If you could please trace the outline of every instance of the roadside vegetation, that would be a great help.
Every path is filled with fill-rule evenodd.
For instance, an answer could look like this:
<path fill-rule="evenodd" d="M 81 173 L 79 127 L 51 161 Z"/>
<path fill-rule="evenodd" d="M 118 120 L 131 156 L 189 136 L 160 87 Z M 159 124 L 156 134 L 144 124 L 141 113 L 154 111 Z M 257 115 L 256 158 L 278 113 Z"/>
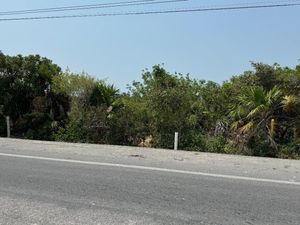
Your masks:
<path fill-rule="evenodd" d="M 173 148 L 174 132 L 179 132 L 179 148 L 185 150 L 286 158 L 300 158 L 300 64 L 294 68 L 282 67 L 278 64 L 268 65 L 261 63 L 252 63 L 253 71 L 247 71 L 238 76 L 234 76 L 229 80 L 220 85 L 212 81 L 196 80 L 187 75 L 169 73 L 161 65 L 156 65 L 150 70 L 145 70 L 142 74 L 142 82 L 132 82 L 126 93 L 122 93 L 114 86 L 85 74 L 74 74 L 68 71 L 64 72 L 50 60 L 37 55 L 23 56 L 7 56 L 0 52 L 0 136 L 6 136 L 5 116 L 10 116 L 12 128 L 11 132 L 14 137 L 31 139 L 94 143 L 167 148 Z"/>

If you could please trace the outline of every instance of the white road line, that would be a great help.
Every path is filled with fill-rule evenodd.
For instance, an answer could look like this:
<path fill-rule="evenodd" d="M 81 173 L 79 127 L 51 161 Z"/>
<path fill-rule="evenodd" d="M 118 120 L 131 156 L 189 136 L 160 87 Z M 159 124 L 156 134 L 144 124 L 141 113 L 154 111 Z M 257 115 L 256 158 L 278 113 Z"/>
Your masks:
<path fill-rule="evenodd" d="M 86 161 L 67 159 L 52 158 L 46 157 L 35 156 L 23 155 L 3 153 L 0 153 L 0 156 L 17 158 L 28 159 L 40 160 L 49 161 L 60 162 L 80 164 L 87 165 L 102 166 L 122 168 L 137 169 L 142 170 L 155 171 L 173 173 L 193 175 L 210 177 L 230 179 L 239 180 L 259 182 L 275 183 L 280 184 L 299 185 L 300 187 L 300 182 L 294 181 L 279 180 L 249 177 L 229 175 L 209 173 L 192 171 L 181 170 L 173 169 L 162 168 L 142 166 L 132 165 L 121 164 L 107 163 L 100 162 Z"/>

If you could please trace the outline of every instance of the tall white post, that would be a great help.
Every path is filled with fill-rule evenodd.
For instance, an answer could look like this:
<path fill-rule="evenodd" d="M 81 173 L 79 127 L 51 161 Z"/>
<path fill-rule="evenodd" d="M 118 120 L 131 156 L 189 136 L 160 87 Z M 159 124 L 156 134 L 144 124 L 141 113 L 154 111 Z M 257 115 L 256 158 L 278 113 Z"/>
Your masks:
<path fill-rule="evenodd" d="M 178 132 L 175 132 L 174 145 L 174 150 L 178 150 Z"/>
<path fill-rule="evenodd" d="M 10 117 L 8 116 L 6 116 L 7 130 L 7 137 L 10 138 Z"/>

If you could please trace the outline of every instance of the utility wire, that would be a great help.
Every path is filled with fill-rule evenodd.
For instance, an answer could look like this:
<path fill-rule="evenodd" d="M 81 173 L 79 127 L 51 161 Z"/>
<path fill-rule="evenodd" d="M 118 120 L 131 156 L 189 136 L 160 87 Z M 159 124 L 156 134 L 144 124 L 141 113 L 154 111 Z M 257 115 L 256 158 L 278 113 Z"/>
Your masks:
<path fill-rule="evenodd" d="M 92 9 L 109 8 L 122 7 L 131 6 L 150 5 L 166 3 L 186 2 L 190 0 L 134 0 L 134 1 L 112 2 L 108 3 L 96 4 L 83 5 L 69 6 L 50 8 L 31 9 L 14 11 L 6 11 L 0 12 L 0 17 L 3 16 L 7 16 L 27 14 L 36 14 L 56 12 L 60 12 L 84 10 Z M 215 7 L 222 7 L 250 5 L 271 4 L 275 4 L 291 2 L 299 2 L 300 0 L 281 0 L 273 1 L 275 0 L 271 1 L 265 1 L 246 3 L 248 2 L 217 5 L 206 5 L 201 7 L 205 7 L 208 8 Z"/>
<path fill-rule="evenodd" d="M 68 6 L 60 7 L 46 8 L 32 9 L 12 11 L 4 11 L 0 12 L 0 16 L 8 16 L 15 15 L 45 13 L 56 12 L 60 12 L 84 10 L 92 9 L 107 8 L 122 7 L 131 6 L 150 5 L 166 3 L 185 2 L 190 1 L 188 0 L 134 0 L 130 1 L 112 2 L 107 3 L 97 4 L 82 5 Z M 275 4 L 291 2 L 299 2 L 300 0 L 282 0 L 272 1 L 267 1 L 251 2 L 235 3 L 223 5 L 206 5 L 205 7 L 221 7 L 249 5 L 272 4 Z"/>
<path fill-rule="evenodd" d="M 83 5 L 71 6 L 59 7 L 51 8 L 31 9 L 27 10 L 9 11 L 0 12 L 0 16 L 14 15 L 29 14 L 43 13 L 56 12 L 63 12 L 68 11 L 83 10 L 92 9 L 107 8 L 122 7 L 131 6 L 150 5 L 166 3 L 170 3 L 183 2 L 190 1 L 188 0 L 158 0 L 136 0 L 134 1 L 113 2 L 107 3 L 97 4 Z"/>
<path fill-rule="evenodd" d="M 9 21 L 14 21 L 35 20 L 58 19 L 77 18 L 98 17 L 115 16 L 119 16 L 142 15 L 160 14 L 183 13 L 197 12 L 214 11 L 219 11 L 236 10 L 257 9 L 268 8 L 291 7 L 296 6 L 300 6 L 300 3 L 284 3 L 282 4 L 270 4 L 260 5 L 238 6 L 222 7 L 202 8 L 204 7 L 196 8 L 186 8 L 166 10 L 143 11 L 121 12 L 111 13 L 89 14 L 67 15 L 48 16 L 26 17 L 3 18 L 0 18 L 0 22 Z"/>

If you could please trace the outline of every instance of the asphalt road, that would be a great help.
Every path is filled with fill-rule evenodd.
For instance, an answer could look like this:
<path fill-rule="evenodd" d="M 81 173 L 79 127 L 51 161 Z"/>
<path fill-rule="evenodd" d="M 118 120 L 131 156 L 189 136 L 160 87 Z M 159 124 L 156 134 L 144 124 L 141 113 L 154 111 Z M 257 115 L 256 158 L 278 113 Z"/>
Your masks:
<path fill-rule="evenodd" d="M 179 151 L 175 153 L 170 151 L 108 146 L 80 145 L 0 139 L 0 225 L 42 225 L 101 224 L 105 225 L 116 224 L 186 224 L 247 225 L 251 224 L 260 225 L 300 225 L 300 184 L 299 179 L 300 161 L 253 158 L 236 156 L 227 156 L 211 154 L 198 154 Z"/>

